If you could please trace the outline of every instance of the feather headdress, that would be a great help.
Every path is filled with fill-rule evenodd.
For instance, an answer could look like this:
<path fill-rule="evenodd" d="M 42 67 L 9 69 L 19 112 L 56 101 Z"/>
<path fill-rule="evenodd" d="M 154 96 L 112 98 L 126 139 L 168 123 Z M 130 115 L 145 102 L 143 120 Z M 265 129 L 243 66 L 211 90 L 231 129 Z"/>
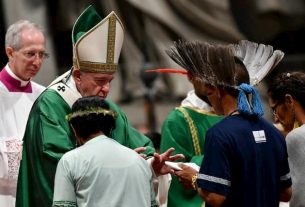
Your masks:
<path fill-rule="evenodd" d="M 260 44 L 246 40 L 241 40 L 239 43 L 234 45 L 234 50 L 235 56 L 239 58 L 243 62 L 247 69 L 250 77 L 250 85 L 257 85 L 267 74 L 271 72 L 274 67 L 281 61 L 284 56 L 283 52 L 279 50 L 274 51 L 272 46 L 268 45 Z"/>
<path fill-rule="evenodd" d="M 247 60 L 251 66 L 251 57 L 255 57 L 256 51 L 251 50 L 244 52 L 244 45 L 213 45 L 203 42 L 198 42 L 178 41 L 174 45 L 167 53 L 175 62 L 187 70 L 189 74 L 202 81 L 202 82 L 217 86 L 222 86 L 232 88 L 239 90 L 238 103 L 238 111 L 243 114 L 259 116 L 263 116 L 263 110 L 258 92 L 249 84 L 249 77 L 247 72 L 243 65 L 238 63 L 235 53 L 242 54 L 238 57 L 246 57 L 241 59 L 241 61 Z M 252 94 L 251 103 L 249 103 L 246 94 L 248 94 Z M 251 56 L 247 56 L 249 52 L 252 52 Z M 257 68 L 256 72 L 260 69 Z M 262 78 L 262 75 L 258 76 Z M 261 64 L 265 66 L 266 64 Z M 252 76 L 254 73 L 251 73 Z"/>
<path fill-rule="evenodd" d="M 204 42 L 179 41 L 175 42 L 173 47 L 166 51 L 170 58 L 186 70 L 189 74 L 206 83 L 213 85 L 236 86 L 235 70 L 234 51 L 232 47 L 228 45 L 212 45 L 208 43 Z"/>

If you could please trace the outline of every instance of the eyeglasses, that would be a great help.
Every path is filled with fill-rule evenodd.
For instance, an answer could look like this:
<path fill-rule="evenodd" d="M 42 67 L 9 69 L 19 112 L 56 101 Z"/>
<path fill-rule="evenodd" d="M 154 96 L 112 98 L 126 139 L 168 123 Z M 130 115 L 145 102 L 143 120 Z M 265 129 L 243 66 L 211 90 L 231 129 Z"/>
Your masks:
<path fill-rule="evenodd" d="M 25 51 L 21 53 L 29 60 L 34 60 L 37 56 L 40 59 L 45 59 L 49 58 L 49 54 L 45 52 L 41 52 L 29 51 Z"/>
<path fill-rule="evenodd" d="M 277 115 L 276 111 L 277 107 L 281 104 L 281 102 L 277 102 L 274 106 L 271 107 L 272 113 L 275 117 Z"/>

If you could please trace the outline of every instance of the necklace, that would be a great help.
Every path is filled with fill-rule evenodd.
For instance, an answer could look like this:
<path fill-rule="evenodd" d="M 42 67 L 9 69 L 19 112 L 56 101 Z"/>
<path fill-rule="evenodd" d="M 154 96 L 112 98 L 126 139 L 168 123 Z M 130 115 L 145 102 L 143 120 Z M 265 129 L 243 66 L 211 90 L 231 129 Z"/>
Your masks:
<path fill-rule="evenodd" d="M 228 114 L 228 116 L 232 116 L 233 115 L 237 112 L 239 111 L 236 109 L 235 110 Z"/>

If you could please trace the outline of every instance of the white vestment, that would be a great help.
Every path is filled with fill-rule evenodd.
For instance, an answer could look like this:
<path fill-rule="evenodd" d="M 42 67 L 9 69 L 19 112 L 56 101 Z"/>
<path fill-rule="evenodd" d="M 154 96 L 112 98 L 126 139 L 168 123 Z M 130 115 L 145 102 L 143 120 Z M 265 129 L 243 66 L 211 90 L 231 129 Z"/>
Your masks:
<path fill-rule="evenodd" d="M 15 76 L 7 65 L 1 72 L 0 83 L 0 207 L 14 207 L 16 194 L 17 180 L 22 150 L 22 140 L 24 133 L 29 113 L 34 102 L 39 95 L 39 94 L 46 88 L 34 82 L 22 81 Z M 22 91 L 22 87 L 28 87 L 30 90 Z M 8 82 L 12 83 L 13 79 L 13 84 L 7 85 Z"/>

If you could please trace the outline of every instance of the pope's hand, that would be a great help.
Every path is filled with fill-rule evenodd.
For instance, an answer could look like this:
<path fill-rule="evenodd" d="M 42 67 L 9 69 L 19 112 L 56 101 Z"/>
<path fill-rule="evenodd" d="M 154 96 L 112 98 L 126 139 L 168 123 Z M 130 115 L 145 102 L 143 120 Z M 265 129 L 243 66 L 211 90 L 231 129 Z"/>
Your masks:
<path fill-rule="evenodd" d="M 141 153 L 146 151 L 146 147 L 137 147 L 139 148 L 135 148 L 134 151 L 136 151 L 139 155 L 145 159 L 148 157 L 144 154 Z"/>
<path fill-rule="evenodd" d="M 161 154 L 155 153 L 154 152 L 154 157 L 152 161 L 152 167 L 154 171 L 157 176 L 162 175 L 169 173 L 174 173 L 174 170 L 170 167 L 165 164 L 165 161 L 175 161 L 179 159 L 184 158 L 184 155 L 182 154 L 178 154 L 171 156 L 171 155 L 174 150 L 174 148 L 170 148 L 165 152 Z"/>

